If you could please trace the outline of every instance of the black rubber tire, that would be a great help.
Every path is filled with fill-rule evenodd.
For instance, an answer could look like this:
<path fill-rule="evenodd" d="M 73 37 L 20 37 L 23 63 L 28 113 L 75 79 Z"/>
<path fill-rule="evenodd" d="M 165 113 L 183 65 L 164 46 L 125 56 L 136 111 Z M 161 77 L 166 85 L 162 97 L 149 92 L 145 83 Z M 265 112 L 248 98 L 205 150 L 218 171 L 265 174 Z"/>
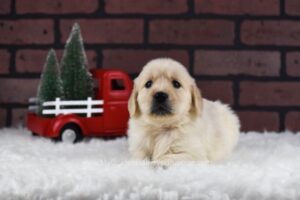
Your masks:
<path fill-rule="evenodd" d="M 35 137 L 39 137 L 40 135 L 34 132 L 31 132 L 31 135 Z"/>

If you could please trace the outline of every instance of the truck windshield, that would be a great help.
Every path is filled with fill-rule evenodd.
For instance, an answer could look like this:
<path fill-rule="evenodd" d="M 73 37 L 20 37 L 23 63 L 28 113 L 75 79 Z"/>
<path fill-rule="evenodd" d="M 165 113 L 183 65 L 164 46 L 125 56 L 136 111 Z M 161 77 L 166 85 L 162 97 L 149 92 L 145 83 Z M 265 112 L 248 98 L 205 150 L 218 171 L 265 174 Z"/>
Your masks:
<path fill-rule="evenodd" d="M 95 89 L 99 88 L 99 80 L 95 79 L 93 79 L 93 88 Z"/>

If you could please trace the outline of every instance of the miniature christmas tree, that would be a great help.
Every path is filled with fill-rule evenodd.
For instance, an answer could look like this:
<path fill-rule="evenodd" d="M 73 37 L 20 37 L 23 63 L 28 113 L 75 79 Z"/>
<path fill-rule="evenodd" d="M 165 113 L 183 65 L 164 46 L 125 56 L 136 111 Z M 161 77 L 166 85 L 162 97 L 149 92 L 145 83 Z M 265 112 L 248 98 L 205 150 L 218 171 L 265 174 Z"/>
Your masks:
<path fill-rule="evenodd" d="M 38 114 L 42 115 L 42 103 L 46 101 L 51 101 L 55 100 L 56 97 L 61 97 L 63 93 L 62 88 L 62 83 L 60 77 L 58 60 L 57 59 L 55 51 L 51 49 L 48 54 L 41 78 L 40 84 L 38 90 L 37 98 L 38 98 L 39 105 L 38 110 Z"/>
<path fill-rule="evenodd" d="M 82 39 L 79 25 L 76 22 L 73 26 L 72 31 L 67 42 L 65 46 L 64 54 L 61 63 L 62 71 L 61 76 L 63 85 L 64 95 L 65 100 L 85 100 L 89 97 L 93 97 L 93 93 L 92 80 L 91 76 L 87 69 L 87 61 L 84 48 Z"/>

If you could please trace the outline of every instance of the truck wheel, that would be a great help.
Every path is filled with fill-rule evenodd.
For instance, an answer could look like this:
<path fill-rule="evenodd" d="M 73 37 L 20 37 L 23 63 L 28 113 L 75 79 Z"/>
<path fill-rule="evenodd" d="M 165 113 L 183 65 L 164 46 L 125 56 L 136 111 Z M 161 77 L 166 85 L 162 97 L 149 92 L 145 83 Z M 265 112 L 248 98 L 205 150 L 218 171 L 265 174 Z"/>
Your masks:
<path fill-rule="evenodd" d="M 73 124 L 69 124 L 65 126 L 64 126 L 61 131 L 60 134 L 60 138 L 59 138 L 62 142 L 69 143 L 75 143 L 81 141 L 83 138 L 81 131 L 79 127 Z"/>
<path fill-rule="evenodd" d="M 34 132 L 31 132 L 32 136 L 37 137 L 40 135 Z"/>

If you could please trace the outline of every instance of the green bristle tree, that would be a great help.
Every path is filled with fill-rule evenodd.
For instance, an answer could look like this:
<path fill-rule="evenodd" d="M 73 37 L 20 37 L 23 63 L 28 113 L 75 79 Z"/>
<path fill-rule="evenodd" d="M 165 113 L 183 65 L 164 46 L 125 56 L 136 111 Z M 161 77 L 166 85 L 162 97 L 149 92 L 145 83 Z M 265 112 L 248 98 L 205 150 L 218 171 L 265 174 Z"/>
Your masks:
<path fill-rule="evenodd" d="M 73 26 L 72 31 L 67 42 L 65 46 L 64 54 L 61 63 L 61 76 L 63 85 L 64 97 L 67 100 L 84 100 L 88 97 L 93 97 L 93 85 L 91 76 L 87 68 L 87 60 L 84 48 L 81 34 L 79 25 L 76 22 Z"/>
<path fill-rule="evenodd" d="M 62 86 L 62 82 L 60 78 L 59 66 L 57 58 L 55 51 L 51 49 L 48 54 L 47 57 L 46 62 L 44 66 L 42 76 L 41 74 L 40 84 L 38 90 L 37 96 L 38 102 L 38 114 L 42 116 L 42 103 L 48 101 L 54 101 L 56 97 L 61 97 L 63 94 Z"/>

